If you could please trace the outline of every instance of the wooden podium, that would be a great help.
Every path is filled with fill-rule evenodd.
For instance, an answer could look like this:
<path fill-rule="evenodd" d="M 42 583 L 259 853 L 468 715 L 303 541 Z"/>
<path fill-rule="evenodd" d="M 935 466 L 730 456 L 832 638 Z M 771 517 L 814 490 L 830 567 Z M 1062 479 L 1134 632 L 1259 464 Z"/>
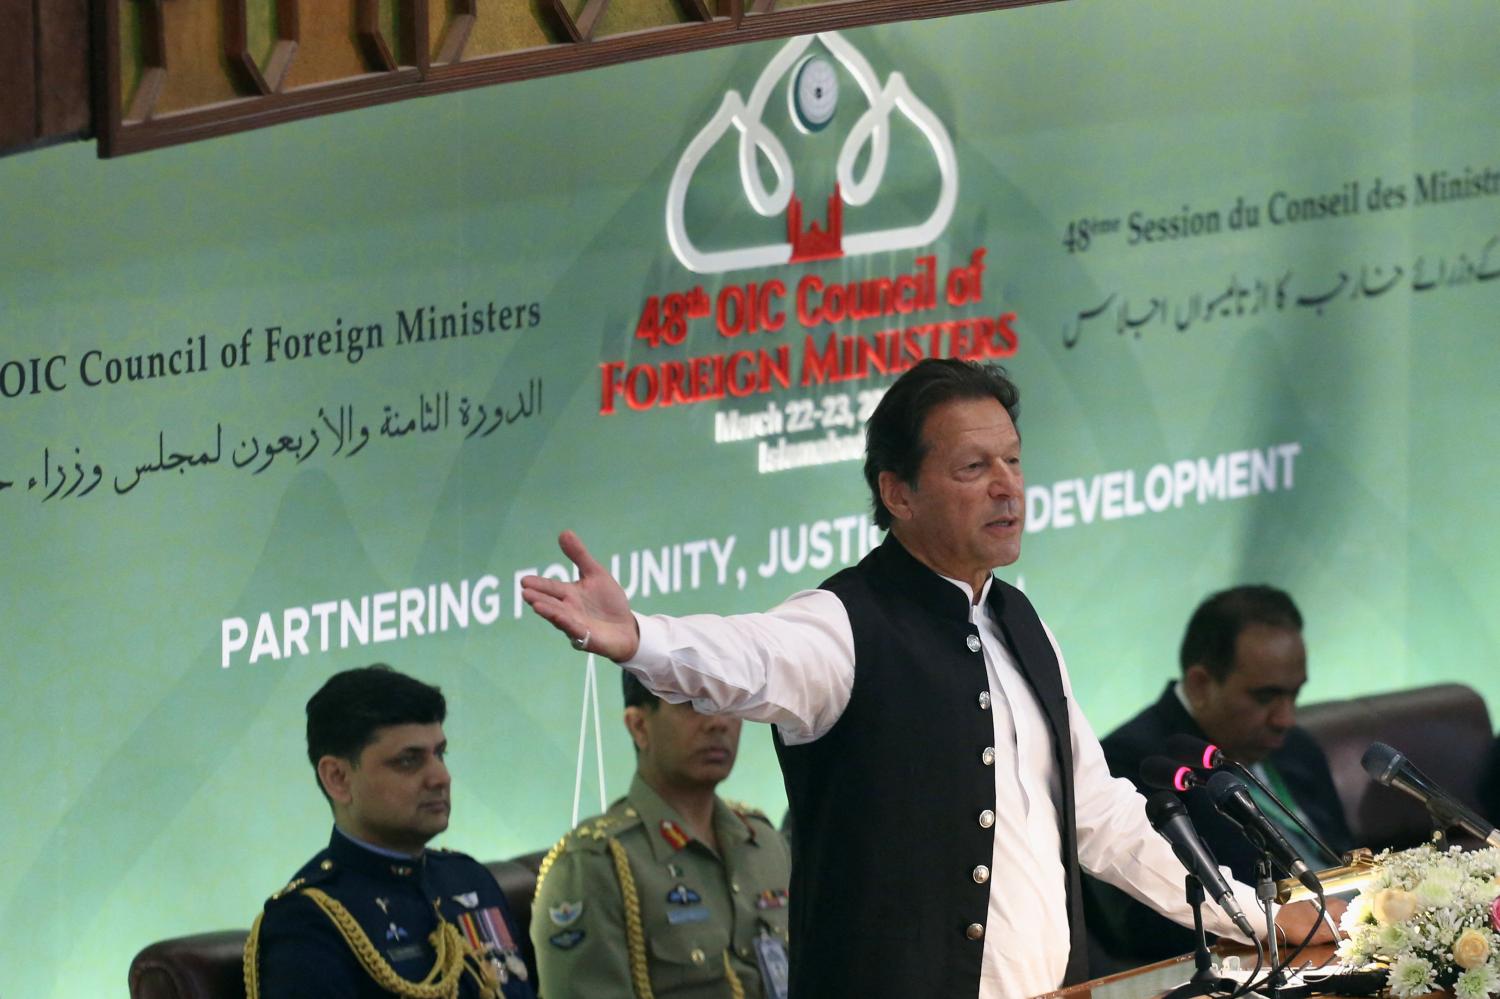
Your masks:
<path fill-rule="evenodd" d="M 1194 971 L 1193 955 L 1189 953 L 1180 956 L 1047 993 L 1034 999 L 1058 999 L 1154 999 L 1189 979 Z M 1297 968 L 1308 962 L 1314 967 L 1333 960 L 1335 947 L 1329 945 L 1309 946 L 1297 960 Z M 1238 955 L 1247 968 L 1254 965 L 1254 951 L 1248 947 L 1214 948 L 1217 953 Z"/>

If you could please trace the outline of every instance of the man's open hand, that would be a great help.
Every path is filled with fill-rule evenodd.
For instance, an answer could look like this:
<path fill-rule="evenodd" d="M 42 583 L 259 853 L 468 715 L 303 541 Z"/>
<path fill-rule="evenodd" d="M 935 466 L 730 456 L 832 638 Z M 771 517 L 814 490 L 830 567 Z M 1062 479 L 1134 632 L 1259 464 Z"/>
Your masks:
<path fill-rule="evenodd" d="M 639 647 L 639 632 L 624 591 L 604 567 L 594 559 L 574 532 L 565 530 L 559 537 L 560 548 L 579 570 L 578 582 L 563 582 L 532 575 L 521 578 L 522 598 L 538 615 L 569 637 L 575 647 L 621 662 L 631 659 Z"/>

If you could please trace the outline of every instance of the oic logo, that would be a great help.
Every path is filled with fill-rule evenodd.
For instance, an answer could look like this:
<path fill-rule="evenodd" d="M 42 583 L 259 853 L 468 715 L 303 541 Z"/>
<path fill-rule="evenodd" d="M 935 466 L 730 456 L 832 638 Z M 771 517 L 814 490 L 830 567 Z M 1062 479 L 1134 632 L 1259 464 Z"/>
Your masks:
<path fill-rule="evenodd" d="M 862 53 L 835 31 L 792 39 L 770 60 L 745 98 L 737 90 L 728 90 L 715 114 L 690 142 L 679 159 L 668 189 L 665 220 L 669 244 L 681 263 L 694 272 L 708 274 L 917 248 L 931 243 L 947 228 L 957 202 L 958 176 L 953 143 L 944 125 L 912 91 L 900 72 L 891 72 L 883 84 Z M 762 218 L 785 218 L 786 239 L 780 242 L 723 249 L 703 249 L 693 239 L 685 216 L 690 183 L 707 154 L 733 131 L 737 132 L 737 167 L 745 201 Z M 938 181 L 936 197 L 929 214 L 918 223 L 868 231 L 846 231 L 843 209 L 868 205 L 878 192 L 890 159 L 894 114 L 905 116 L 930 146 Z M 800 135 L 814 135 L 829 127 L 841 102 L 862 99 L 868 106 L 853 123 L 837 155 L 833 191 L 798 191 L 795 167 L 781 138 L 764 123 L 767 107 L 783 88 L 790 121 Z M 804 196 L 816 200 L 827 196 L 823 220 L 804 223 Z M 764 157 L 776 179 L 768 190 L 757 157 Z M 840 92 L 840 69 L 856 85 L 858 94 Z"/>

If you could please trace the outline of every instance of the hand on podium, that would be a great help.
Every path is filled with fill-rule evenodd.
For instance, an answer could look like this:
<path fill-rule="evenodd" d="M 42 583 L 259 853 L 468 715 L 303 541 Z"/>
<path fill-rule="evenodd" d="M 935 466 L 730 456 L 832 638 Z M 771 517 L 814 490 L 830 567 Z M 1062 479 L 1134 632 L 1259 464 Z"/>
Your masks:
<path fill-rule="evenodd" d="M 538 615 L 568 636 L 575 648 L 605 656 L 616 662 L 632 659 L 639 647 L 639 631 L 624 590 L 602 565 L 594 559 L 574 531 L 564 531 L 559 538 L 560 548 L 579 570 L 577 582 L 564 582 L 533 575 L 523 577 L 520 583 L 523 599 Z"/>
<path fill-rule="evenodd" d="M 1318 905 L 1312 901 L 1300 901 L 1281 906 L 1276 917 L 1276 926 L 1285 936 L 1284 947 L 1291 948 L 1298 947 L 1317 923 L 1316 930 L 1309 944 L 1333 944 L 1336 938 L 1326 922 L 1318 919 Z M 1327 911 L 1330 919 L 1336 926 L 1348 905 L 1344 899 L 1332 897 L 1327 899 Z"/>

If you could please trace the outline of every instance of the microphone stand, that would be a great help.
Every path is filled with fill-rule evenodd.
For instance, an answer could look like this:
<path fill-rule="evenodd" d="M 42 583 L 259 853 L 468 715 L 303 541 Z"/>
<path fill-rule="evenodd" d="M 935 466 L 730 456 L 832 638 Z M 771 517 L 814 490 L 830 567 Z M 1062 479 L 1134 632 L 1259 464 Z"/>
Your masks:
<path fill-rule="evenodd" d="M 1286 815 L 1302 832 L 1314 844 L 1332 859 L 1335 867 L 1345 863 L 1343 856 L 1334 850 L 1276 794 L 1249 768 L 1233 760 L 1226 761 L 1229 767 L 1256 787 Z"/>
<path fill-rule="evenodd" d="M 1202 907 L 1205 900 L 1205 893 L 1201 883 L 1195 875 L 1188 873 L 1185 878 L 1186 899 L 1192 908 L 1194 919 L 1195 945 L 1194 955 L 1196 970 L 1192 977 L 1185 983 L 1168 992 L 1162 999 L 1183 999 L 1232 992 L 1238 984 L 1232 980 L 1220 978 L 1213 968 L 1202 917 Z"/>
<path fill-rule="evenodd" d="M 1454 828 L 1463 828 L 1459 818 L 1447 804 L 1437 796 L 1432 796 L 1423 801 L 1433 830 L 1430 841 L 1439 852 L 1446 852 L 1449 846 L 1447 831 Z"/>
<path fill-rule="evenodd" d="M 1440 853 L 1446 853 L 1448 849 L 1447 827 L 1438 816 L 1435 810 L 1429 808 L 1429 815 L 1432 828 L 1432 832 L 1429 841 L 1434 848 Z"/>
<path fill-rule="evenodd" d="M 1273 875 L 1269 853 L 1262 851 L 1257 860 L 1257 897 L 1264 910 L 1268 935 L 1268 943 L 1270 970 L 1265 986 L 1267 994 L 1273 999 L 1281 999 L 1286 981 L 1281 970 L 1273 905 L 1277 892 L 1276 882 Z"/>

